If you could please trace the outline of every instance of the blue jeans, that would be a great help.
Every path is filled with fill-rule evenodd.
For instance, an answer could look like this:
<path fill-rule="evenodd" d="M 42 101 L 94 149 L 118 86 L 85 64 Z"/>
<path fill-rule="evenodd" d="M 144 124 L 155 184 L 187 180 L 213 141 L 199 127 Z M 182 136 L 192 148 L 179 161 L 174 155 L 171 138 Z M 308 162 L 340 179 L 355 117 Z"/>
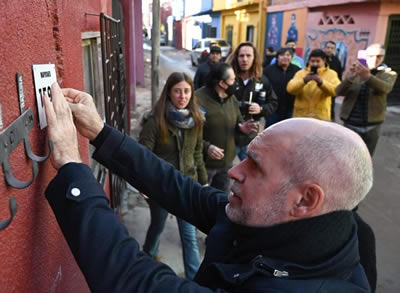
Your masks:
<path fill-rule="evenodd" d="M 186 278 L 192 280 L 197 272 L 200 265 L 200 257 L 198 247 L 195 227 L 182 219 L 177 218 L 177 221 L 182 245 L 183 257 Z M 145 242 L 142 249 L 152 257 L 158 255 L 161 234 L 164 229 L 168 214 L 168 212 L 149 198 L 148 203 L 150 207 L 151 218 L 151 222 L 147 232 Z"/>
<path fill-rule="evenodd" d="M 291 113 L 286 113 L 286 115 L 281 115 L 277 113 L 272 114 L 265 118 L 265 128 L 266 128 L 274 124 L 283 120 L 288 119 L 293 117 L 293 112 L 289 112 Z"/>
<path fill-rule="evenodd" d="M 244 161 L 242 160 L 246 159 L 247 155 L 247 145 L 243 146 L 236 146 L 236 153 L 238 157 L 241 160 L 239 161 Z"/>

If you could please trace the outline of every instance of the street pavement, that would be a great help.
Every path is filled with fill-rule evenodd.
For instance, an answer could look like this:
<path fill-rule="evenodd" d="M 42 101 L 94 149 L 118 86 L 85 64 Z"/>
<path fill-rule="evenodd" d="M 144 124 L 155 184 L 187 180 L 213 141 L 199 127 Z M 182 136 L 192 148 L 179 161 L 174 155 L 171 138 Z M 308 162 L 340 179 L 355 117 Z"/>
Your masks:
<path fill-rule="evenodd" d="M 382 133 L 373 159 L 374 167 L 374 185 L 367 197 L 359 206 L 359 213 L 372 227 L 375 233 L 377 250 L 378 280 L 377 293 L 400 293 L 400 212 L 400 202 L 399 198 L 400 194 L 400 107 L 389 107 L 387 118 L 382 128 Z M 144 241 L 147 228 L 150 222 L 150 214 L 145 200 L 137 193 L 131 192 L 128 199 L 128 206 L 124 209 L 123 220 L 130 234 L 142 245 Z M 160 252 L 161 261 L 167 263 L 180 276 L 184 276 L 181 245 L 176 221 L 173 216 L 169 216 L 165 229 L 161 237 Z M 188 53 L 182 50 L 178 51 L 171 47 L 161 47 L 160 64 L 160 88 L 164 84 L 168 75 L 174 71 L 182 71 L 189 72 L 193 76 L 196 69 L 192 67 Z M 150 78 L 150 51 L 145 49 L 145 87 L 137 88 L 136 95 L 137 99 L 136 106 L 131 111 L 132 136 L 137 136 L 140 130 L 140 121 L 143 113 L 151 109 Z M 199 246 L 202 256 L 205 248 L 204 243 L 205 235 L 198 232 Z M 340 109 L 340 99 L 336 105 L 336 114 Z"/>

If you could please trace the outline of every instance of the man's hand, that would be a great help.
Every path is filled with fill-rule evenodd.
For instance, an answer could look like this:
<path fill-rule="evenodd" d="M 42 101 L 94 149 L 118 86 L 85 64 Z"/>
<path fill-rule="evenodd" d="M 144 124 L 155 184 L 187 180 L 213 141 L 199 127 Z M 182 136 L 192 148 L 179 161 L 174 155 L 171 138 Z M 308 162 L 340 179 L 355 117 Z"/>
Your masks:
<path fill-rule="evenodd" d="M 319 75 L 317 74 L 313 74 L 313 75 L 312 79 L 319 85 L 317 86 L 321 86 L 323 82 L 323 81 Z"/>
<path fill-rule="evenodd" d="M 218 160 L 222 160 L 224 157 L 224 149 L 219 148 L 216 146 L 211 144 L 208 149 L 208 157 L 210 157 L 212 159 Z"/>
<path fill-rule="evenodd" d="M 355 70 L 356 72 L 360 77 L 363 81 L 367 81 L 370 77 L 371 76 L 370 71 L 367 67 L 363 65 L 359 62 L 357 61 L 355 64 Z"/>
<path fill-rule="evenodd" d="M 306 82 L 306 85 L 309 81 L 313 80 L 313 78 L 314 74 L 311 72 L 309 73 L 303 78 L 305 84 Z"/>
<path fill-rule="evenodd" d="M 348 75 L 347 74 L 348 80 L 349 78 L 352 82 L 358 75 L 358 74 L 356 70 L 356 63 L 354 63 L 354 65 L 353 63 L 351 67 L 350 67 Z"/>
<path fill-rule="evenodd" d="M 104 123 L 98 113 L 92 97 L 88 94 L 74 89 L 66 88 L 61 90 L 65 97 L 70 104 L 71 109 L 74 117 L 76 126 L 80 134 L 90 140 L 94 140 L 104 127 Z"/>
<path fill-rule="evenodd" d="M 261 108 L 259 104 L 257 103 L 251 103 L 250 107 L 249 105 L 248 113 L 251 114 L 257 114 L 261 113 Z"/>
<path fill-rule="evenodd" d="M 241 132 L 248 134 L 252 132 L 257 132 L 258 130 L 258 123 L 256 122 L 252 119 L 250 119 L 243 123 L 238 125 Z"/>
<path fill-rule="evenodd" d="M 52 165 L 57 169 L 70 162 L 81 162 L 81 161 L 77 136 L 77 132 L 73 121 L 73 117 L 69 106 L 63 95 L 62 91 L 56 82 L 51 86 L 52 97 L 52 101 L 51 103 L 48 97 L 44 97 L 44 104 L 47 118 L 48 126 L 47 128 L 49 140 L 53 142 L 53 152 L 51 157 Z"/>

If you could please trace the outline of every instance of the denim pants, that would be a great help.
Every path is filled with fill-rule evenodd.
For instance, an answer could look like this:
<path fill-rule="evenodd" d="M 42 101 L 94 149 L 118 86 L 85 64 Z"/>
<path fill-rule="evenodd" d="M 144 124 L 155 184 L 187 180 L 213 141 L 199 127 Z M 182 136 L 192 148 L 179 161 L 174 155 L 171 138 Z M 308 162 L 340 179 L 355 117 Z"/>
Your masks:
<path fill-rule="evenodd" d="M 182 245 L 183 257 L 186 278 L 192 280 L 197 272 L 200 265 L 200 257 L 198 247 L 195 227 L 182 219 L 177 218 L 178 226 Z M 164 229 L 168 214 L 167 210 L 163 209 L 156 203 L 149 198 L 148 203 L 150 207 L 151 217 L 151 222 L 147 232 L 145 242 L 142 249 L 152 257 L 158 255 L 161 234 Z"/>
<path fill-rule="evenodd" d="M 246 159 L 247 155 L 247 145 L 243 146 L 237 146 L 235 147 L 236 151 L 236 153 L 240 161 L 242 161 Z"/>
<path fill-rule="evenodd" d="M 282 115 L 277 113 L 274 113 L 265 118 L 265 128 L 267 128 L 272 125 L 283 120 L 288 119 L 293 117 L 293 112 L 290 112 Z"/>

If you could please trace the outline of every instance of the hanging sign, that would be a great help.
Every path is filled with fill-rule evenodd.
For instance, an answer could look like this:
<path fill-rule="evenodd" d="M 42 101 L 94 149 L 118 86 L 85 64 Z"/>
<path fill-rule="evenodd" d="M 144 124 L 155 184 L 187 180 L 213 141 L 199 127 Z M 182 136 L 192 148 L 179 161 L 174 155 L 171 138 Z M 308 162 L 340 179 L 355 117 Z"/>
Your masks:
<path fill-rule="evenodd" d="M 35 88 L 36 100 L 38 109 L 39 119 L 39 123 L 40 129 L 46 128 L 47 124 L 46 116 L 43 102 L 43 98 L 47 95 L 51 100 L 51 85 L 58 80 L 56 78 L 55 64 L 40 64 L 38 65 L 33 65 L 33 72 Z"/>

